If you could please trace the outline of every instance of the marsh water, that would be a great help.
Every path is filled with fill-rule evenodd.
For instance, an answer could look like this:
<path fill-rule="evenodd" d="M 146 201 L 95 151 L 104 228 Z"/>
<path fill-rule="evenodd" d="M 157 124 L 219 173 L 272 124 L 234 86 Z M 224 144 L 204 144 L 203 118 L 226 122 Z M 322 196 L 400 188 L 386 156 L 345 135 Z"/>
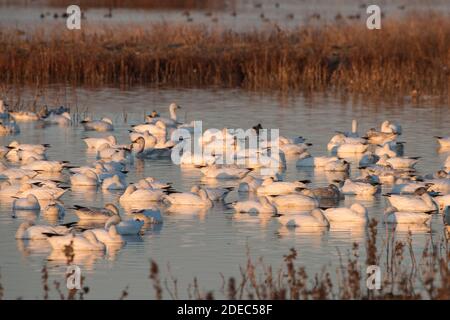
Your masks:
<path fill-rule="evenodd" d="M 113 9 L 111 15 L 108 8 L 81 8 L 86 18 L 81 24 L 94 25 L 119 26 L 123 24 L 144 24 L 158 23 L 179 24 L 183 23 L 192 24 L 204 24 L 214 28 L 224 28 L 239 31 L 252 30 L 276 25 L 285 28 L 293 28 L 300 25 L 329 23 L 335 21 L 337 16 L 365 24 L 366 10 L 368 4 L 358 0 L 325 0 L 309 1 L 287 0 L 236 0 L 234 5 L 230 4 L 220 10 L 151 10 L 120 8 Z M 58 28 L 65 29 L 66 19 L 62 18 L 65 8 L 59 7 L 48 7 L 36 4 L 30 4 L 26 6 L 19 6 L 11 1 L 12 5 L 0 7 L 0 26 L 13 27 L 23 31 L 32 28 Z M 406 2 L 400 0 L 386 1 L 376 1 L 385 16 L 396 18 L 415 11 L 434 11 L 446 14 L 450 13 L 450 6 L 447 0 L 411 0 Z"/>
<path fill-rule="evenodd" d="M 196 277 L 201 290 L 214 290 L 217 298 L 222 284 L 222 277 L 239 276 L 239 266 L 246 266 L 247 254 L 256 259 L 261 257 L 276 270 L 282 264 L 283 256 L 292 247 L 298 251 L 298 264 L 303 265 L 312 274 L 327 266 L 333 274 L 339 260 L 339 251 L 344 257 L 355 241 L 363 246 L 368 233 L 367 227 L 346 225 L 324 229 L 289 229 L 280 226 L 276 219 L 234 213 L 219 203 L 209 210 L 188 210 L 174 214 L 164 214 L 164 224 L 149 227 L 141 237 L 128 237 L 125 246 L 104 255 L 89 253 L 75 257 L 75 263 L 80 266 L 90 292 L 85 298 L 117 299 L 124 288 L 128 287 L 129 297 L 138 299 L 153 298 L 154 294 L 149 278 L 149 259 L 159 263 L 162 278 L 178 278 L 178 297 L 187 297 L 188 284 Z M 128 130 L 132 124 L 142 122 L 145 114 L 155 109 L 167 116 L 167 107 L 173 100 L 182 106 L 179 118 L 187 120 L 203 120 L 203 128 L 248 128 L 258 123 L 268 128 L 279 128 L 282 135 L 291 136 L 303 135 L 312 145 L 309 151 L 314 155 L 325 155 L 327 143 L 336 130 L 349 130 L 352 119 L 358 119 L 361 133 L 378 126 L 385 119 L 397 120 L 403 125 L 403 134 L 399 139 L 405 142 L 405 154 L 422 157 L 417 167 L 419 173 L 436 172 L 448 154 L 439 150 L 433 135 L 449 135 L 450 114 L 448 105 L 433 101 L 416 102 L 406 99 L 403 104 L 372 102 L 355 99 L 344 99 L 331 95 L 318 94 L 310 96 L 292 95 L 288 97 L 237 90 L 197 89 L 178 90 L 138 88 L 132 90 L 104 89 L 87 89 L 46 91 L 47 103 L 70 105 L 73 114 L 112 117 L 115 127 L 114 134 L 120 143 L 129 143 Z M 14 235 L 20 223 L 26 219 L 32 219 L 39 223 L 56 223 L 43 216 L 21 213 L 13 216 L 10 200 L 2 199 L 0 203 L 0 271 L 6 299 L 42 297 L 41 270 L 45 263 L 48 267 L 50 279 L 64 282 L 65 260 L 64 255 L 52 253 L 45 241 L 24 242 L 15 240 Z M 110 135 L 106 133 L 85 132 L 80 125 L 43 127 L 37 123 L 20 123 L 21 135 L 0 137 L 0 146 L 16 139 L 23 143 L 49 143 L 48 158 L 54 160 L 67 160 L 74 166 L 90 164 L 95 160 L 95 154 L 87 152 L 82 138 Z M 204 183 L 198 170 L 183 170 L 169 160 L 136 160 L 128 166 L 127 183 L 135 182 L 141 178 L 150 176 L 173 183 L 175 190 L 188 191 L 193 184 Z M 419 256 L 429 240 L 436 242 L 443 236 L 442 216 L 434 215 L 430 228 L 420 226 L 389 228 L 379 223 L 377 246 L 382 252 L 390 238 L 405 239 L 411 229 L 414 252 Z M 117 203 L 120 192 L 104 192 L 100 190 L 72 189 L 62 197 L 66 209 L 74 205 L 101 206 L 108 202 Z M 310 179 L 314 186 L 326 185 L 337 177 L 318 171 L 302 170 L 295 168 L 295 159 L 290 159 L 284 176 L 286 180 Z M 381 194 L 371 198 L 346 197 L 338 206 L 348 206 L 356 201 L 368 206 L 370 217 L 381 221 L 386 201 Z M 69 208 L 63 220 L 69 222 L 78 220 Z M 227 197 L 227 202 L 246 197 L 233 192 Z M 24 101 L 33 97 L 33 91 L 22 93 Z M 358 175 L 357 167 L 352 164 L 351 177 Z M 364 249 L 360 248 L 361 262 L 365 260 Z M 126 208 L 121 208 L 121 214 L 126 217 Z M 237 186 L 237 182 L 227 182 L 226 185 Z M 57 298 L 56 292 L 52 290 L 51 298 Z"/>

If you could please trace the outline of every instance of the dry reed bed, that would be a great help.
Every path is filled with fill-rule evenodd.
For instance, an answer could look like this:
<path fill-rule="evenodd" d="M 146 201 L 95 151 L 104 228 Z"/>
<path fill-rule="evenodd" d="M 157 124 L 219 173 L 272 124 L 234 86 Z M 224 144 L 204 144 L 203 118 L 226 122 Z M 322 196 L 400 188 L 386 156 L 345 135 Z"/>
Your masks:
<path fill-rule="evenodd" d="M 149 26 L 94 27 L 86 25 L 79 31 L 49 31 L 37 30 L 25 35 L 10 29 L 0 31 L 0 82 L 4 84 L 31 84 L 68 83 L 78 85 L 121 85 L 208 86 L 242 87 L 254 90 L 319 90 L 334 88 L 369 94 L 408 94 L 414 89 L 423 94 L 442 95 L 448 93 L 450 66 L 450 19 L 437 14 L 413 14 L 402 20 L 383 20 L 382 30 L 367 30 L 363 22 L 355 23 L 340 22 L 329 25 L 301 27 L 295 30 L 282 30 L 277 26 L 257 31 L 239 33 L 200 25 L 183 25 L 157 24 Z"/>
<path fill-rule="evenodd" d="M 18 5 L 22 6 L 35 5 L 41 5 L 53 7 L 66 7 L 73 4 L 79 5 L 82 9 L 89 8 L 123 8 L 142 9 L 153 10 L 157 9 L 172 10 L 223 10 L 229 8 L 233 8 L 235 5 L 235 0 L 0 0 L 0 5 Z"/>

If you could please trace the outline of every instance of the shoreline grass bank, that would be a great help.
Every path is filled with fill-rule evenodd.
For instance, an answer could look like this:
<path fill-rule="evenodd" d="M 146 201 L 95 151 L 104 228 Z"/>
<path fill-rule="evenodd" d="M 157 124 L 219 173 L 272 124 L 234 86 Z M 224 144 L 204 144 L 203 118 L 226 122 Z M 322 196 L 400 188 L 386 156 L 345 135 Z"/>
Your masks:
<path fill-rule="evenodd" d="M 176 25 L 164 24 L 91 27 L 87 24 L 80 31 L 56 30 L 52 31 L 36 30 L 26 33 L 6 28 L 0 32 L 0 83 L 6 85 L 43 85 L 57 83 L 92 86 L 113 85 L 127 86 L 140 85 L 173 87 L 206 86 L 237 87 L 253 90 L 314 91 L 333 89 L 369 95 L 448 95 L 450 74 L 450 18 L 434 13 L 414 14 L 400 20 L 383 20 L 382 30 L 368 30 L 363 22 L 337 22 L 326 25 L 306 26 L 293 30 L 283 30 L 276 25 L 262 30 L 241 33 L 198 25 Z"/>

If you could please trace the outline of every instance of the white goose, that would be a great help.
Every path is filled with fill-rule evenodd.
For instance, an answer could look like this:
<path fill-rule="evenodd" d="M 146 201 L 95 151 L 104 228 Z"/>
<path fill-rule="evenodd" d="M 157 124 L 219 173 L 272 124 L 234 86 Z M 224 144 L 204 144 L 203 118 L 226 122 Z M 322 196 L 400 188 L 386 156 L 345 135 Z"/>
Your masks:
<path fill-rule="evenodd" d="M 60 203 L 56 201 L 50 201 L 45 207 L 42 212 L 44 217 L 50 218 L 50 217 L 54 219 L 54 220 L 58 220 L 63 219 L 63 218 L 65 214 L 65 210 L 64 206 Z"/>
<path fill-rule="evenodd" d="M 108 145 L 111 147 L 116 145 L 117 141 L 115 137 L 111 135 L 104 138 L 84 138 L 83 140 L 87 146 L 88 149 L 92 149 L 97 151 L 102 145 Z"/>
<path fill-rule="evenodd" d="M 239 201 L 235 202 L 230 205 L 237 213 L 268 213 L 273 214 L 277 213 L 276 207 L 269 201 L 267 197 L 262 196 L 257 198 L 259 200 L 251 200 Z"/>
<path fill-rule="evenodd" d="M 130 213 L 134 216 L 134 218 L 144 221 L 145 224 L 158 224 L 163 223 L 163 218 L 160 210 L 158 209 L 144 209 L 140 210 L 135 210 Z"/>
<path fill-rule="evenodd" d="M 446 207 L 449 206 L 450 206 L 450 194 L 446 194 L 448 195 L 441 196 L 437 196 L 435 199 L 438 204 L 439 208 L 439 209 L 442 213 Z"/>
<path fill-rule="evenodd" d="M 119 201 L 121 203 L 145 201 L 149 201 L 156 202 L 162 200 L 165 194 L 163 190 L 159 189 L 138 189 L 135 185 L 131 184 L 126 189 L 124 193 L 120 196 Z"/>
<path fill-rule="evenodd" d="M 387 143 L 381 146 L 376 146 L 375 150 L 374 151 L 375 155 L 379 157 L 386 156 L 388 157 L 386 158 L 392 158 L 397 156 L 398 154 L 399 153 L 395 150 L 392 150 L 391 145 L 390 143 Z"/>
<path fill-rule="evenodd" d="M 311 210 L 318 207 L 319 203 L 310 190 L 305 190 L 305 194 L 295 194 L 283 195 L 269 198 L 272 204 L 274 204 L 279 211 L 292 209 L 304 211 Z"/>
<path fill-rule="evenodd" d="M 260 195 L 284 195 L 293 193 L 297 193 L 308 187 L 304 184 L 309 182 L 308 180 L 302 181 L 289 182 L 279 181 L 274 181 L 274 177 L 269 177 L 263 181 L 261 186 L 257 188 L 256 192 Z"/>
<path fill-rule="evenodd" d="M 0 119 L 4 119 L 9 117 L 9 113 L 7 107 L 7 106 L 2 99 L 1 101 L 0 99 Z"/>
<path fill-rule="evenodd" d="M 376 131 L 376 129 L 372 128 L 367 131 L 366 135 L 370 144 L 383 145 L 386 143 L 396 140 L 398 134 L 394 133 L 387 133 Z"/>
<path fill-rule="evenodd" d="M 368 215 L 367 208 L 362 205 L 363 204 L 355 203 L 349 208 L 329 208 L 324 211 L 326 217 L 331 223 L 336 222 L 349 222 L 366 223 L 368 220 Z"/>
<path fill-rule="evenodd" d="M 106 221 L 105 225 L 105 229 L 108 230 L 111 226 L 115 226 L 115 227 L 117 231 L 120 235 L 135 235 L 140 233 L 141 229 L 144 224 L 144 220 L 141 220 L 137 217 L 133 217 L 132 219 L 128 219 L 124 220 L 119 216 L 121 215 L 115 215 Z"/>
<path fill-rule="evenodd" d="M 251 170 L 243 168 L 239 168 L 236 166 L 223 166 L 211 165 L 213 166 L 208 166 L 200 169 L 205 178 L 222 179 L 241 179 L 248 174 Z"/>
<path fill-rule="evenodd" d="M 72 186 L 88 186 L 90 187 L 97 186 L 99 181 L 98 176 L 95 172 L 90 170 L 87 170 L 83 173 L 77 173 L 73 175 L 70 177 L 70 181 Z"/>
<path fill-rule="evenodd" d="M 13 117 L 16 121 L 21 122 L 28 122 L 35 121 L 39 120 L 39 115 L 33 112 L 25 111 L 19 111 L 17 112 L 11 112 L 9 113 L 11 117 Z"/>
<path fill-rule="evenodd" d="M 207 194 L 209 199 L 212 201 L 223 201 L 225 198 L 233 189 L 232 187 L 226 188 L 212 188 L 202 187 L 198 185 L 194 185 L 191 189 L 190 192 L 198 194 L 200 190 L 205 190 Z"/>
<path fill-rule="evenodd" d="M 16 198 L 13 203 L 13 207 L 12 205 L 13 210 L 28 210 L 39 211 L 40 209 L 40 205 L 38 199 L 33 194 L 29 194 L 25 197 L 21 198 Z"/>
<path fill-rule="evenodd" d="M 394 185 L 393 184 L 391 191 L 388 193 L 393 194 L 413 194 L 418 190 L 416 189 L 422 188 L 429 189 L 427 188 L 431 186 L 431 184 L 423 182 L 417 181 L 410 181 L 402 183 L 398 183 L 398 179 Z"/>
<path fill-rule="evenodd" d="M 143 133 L 142 133 L 131 131 L 129 135 L 131 141 L 135 141 L 139 138 L 143 138 L 145 143 L 144 144 L 144 150 L 147 149 L 151 149 L 155 147 L 158 141 L 157 137 L 156 137 L 147 131 L 146 131 Z"/>
<path fill-rule="evenodd" d="M 345 160 L 339 159 L 336 160 L 327 162 L 323 168 L 324 171 L 331 172 L 348 172 L 350 168 L 350 167 L 349 163 Z"/>
<path fill-rule="evenodd" d="M 446 159 L 445 164 L 444 162 L 444 167 L 447 172 L 448 175 L 450 171 L 450 157 L 449 155 Z"/>
<path fill-rule="evenodd" d="M 21 166 L 21 169 L 28 170 L 38 171 L 43 172 L 60 172 L 68 165 L 68 161 L 57 161 L 39 160 L 35 160 L 31 157 L 31 162 L 27 164 Z"/>
<path fill-rule="evenodd" d="M 156 159 L 161 158 L 170 157 L 172 148 L 174 147 L 173 143 L 165 140 L 164 139 L 165 143 L 161 144 L 157 147 L 156 145 L 151 148 L 145 148 L 145 141 L 143 137 L 138 137 L 132 144 L 132 149 L 135 154 L 136 158 L 151 159 Z"/>
<path fill-rule="evenodd" d="M 348 148 L 353 152 L 354 150 L 359 148 L 364 149 L 364 147 L 363 146 L 367 144 L 367 139 L 358 137 L 357 136 L 353 137 L 348 137 L 343 133 L 339 133 L 337 134 L 331 138 L 327 145 L 327 150 L 333 152 L 337 152 L 338 148 L 342 145 L 347 144 L 352 145 L 356 145 L 356 147 L 347 147 L 343 148 L 342 151 L 345 152 L 346 148 Z"/>
<path fill-rule="evenodd" d="M 47 157 L 45 153 L 38 153 L 31 151 L 23 150 L 20 150 L 16 151 L 18 159 L 23 163 L 21 164 L 27 164 L 32 162 L 37 161 L 47 160 Z M 10 159 L 8 153 L 8 160 Z M 14 150 L 11 151 L 14 152 Z"/>
<path fill-rule="evenodd" d="M 440 147 L 445 148 L 450 148 L 450 136 L 435 136 L 440 146 Z"/>
<path fill-rule="evenodd" d="M 379 191 L 379 187 L 378 185 L 374 185 L 370 183 L 355 181 L 349 180 L 351 179 L 346 179 L 341 187 L 341 192 L 345 195 L 360 195 L 369 196 L 373 195 Z"/>
<path fill-rule="evenodd" d="M 106 178 L 102 181 L 102 189 L 105 190 L 124 190 L 126 189 L 126 185 L 124 181 L 123 182 L 119 175 L 115 174 L 113 176 Z"/>
<path fill-rule="evenodd" d="M 17 141 L 12 141 L 8 146 L 8 148 L 13 149 L 24 151 L 28 151 L 39 154 L 44 154 L 46 150 L 51 145 L 47 144 L 22 144 Z"/>
<path fill-rule="evenodd" d="M 36 171 L 32 170 L 27 170 L 19 168 L 9 168 L 2 163 L 0 161 L 0 179 L 4 179 L 15 180 L 26 178 L 31 178 L 35 177 L 38 173 Z"/>
<path fill-rule="evenodd" d="M 43 119 L 46 124 L 55 124 L 59 125 L 64 126 L 70 125 L 72 121 L 71 116 L 68 112 L 64 112 L 60 114 L 52 113 L 47 117 Z"/>
<path fill-rule="evenodd" d="M 192 153 L 188 151 L 183 153 L 180 158 L 180 165 L 184 167 L 189 167 L 206 166 L 213 165 L 216 161 L 216 157 L 215 157 L 211 155 L 200 153 Z"/>
<path fill-rule="evenodd" d="M 329 227 L 330 223 L 325 215 L 322 210 L 318 209 L 314 209 L 309 213 L 290 215 L 283 215 L 278 218 L 278 221 L 283 225 L 290 227 Z"/>
<path fill-rule="evenodd" d="M 172 126 L 176 126 L 180 124 L 177 120 L 176 110 L 181 108 L 180 106 L 175 103 L 171 103 L 169 106 L 169 110 L 170 118 L 167 118 L 161 117 L 157 115 L 153 117 L 149 116 L 148 118 L 147 116 L 147 121 L 151 123 L 154 123 L 158 121 L 161 121 L 167 125 Z"/>
<path fill-rule="evenodd" d="M 84 232 L 92 232 L 99 241 L 107 246 L 113 244 L 121 244 L 125 243 L 125 241 L 122 236 L 117 230 L 115 225 L 112 225 L 107 228 L 97 228 L 86 231 Z"/>
<path fill-rule="evenodd" d="M 0 183 L 0 197 L 5 198 L 16 196 L 20 191 L 22 187 L 22 183 L 11 183 L 13 182 L 7 180 Z M 24 180 L 28 180 L 27 176 Z"/>
<path fill-rule="evenodd" d="M 113 123 L 111 119 L 105 117 L 99 120 L 93 120 L 88 117 L 82 121 L 81 122 L 86 132 L 87 131 L 96 131 L 100 132 L 113 131 L 114 129 Z"/>
<path fill-rule="evenodd" d="M 284 143 L 280 143 L 279 149 L 287 155 L 299 155 L 307 151 L 308 147 L 306 144 L 285 143 Z"/>
<path fill-rule="evenodd" d="M 391 205 L 396 208 L 400 211 L 413 212 L 433 212 L 438 211 L 438 206 L 431 196 L 426 192 L 420 195 L 417 194 L 418 192 L 416 191 L 416 195 L 394 195 L 388 194 L 386 195 L 388 200 Z"/>
<path fill-rule="evenodd" d="M 263 181 L 263 179 L 257 178 L 253 176 L 249 175 L 246 175 L 240 182 L 238 188 L 238 192 L 244 193 L 249 192 L 247 193 L 252 193 L 256 192 L 258 188 L 262 185 Z"/>
<path fill-rule="evenodd" d="M 104 251 L 106 247 L 103 243 L 99 241 L 93 232 L 88 230 L 79 235 L 72 233 L 62 236 L 52 236 L 47 239 L 51 246 L 55 250 L 65 250 L 67 246 L 72 246 L 73 250 L 78 251 Z"/>
<path fill-rule="evenodd" d="M 385 120 L 381 125 L 381 132 L 386 133 L 391 133 L 399 135 L 403 134 L 402 133 L 402 128 L 400 124 L 396 122 L 392 122 L 388 120 Z"/>
<path fill-rule="evenodd" d="M 384 219 L 385 223 L 392 224 L 426 224 L 430 223 L 432 215 L 420 212 L 400 211 L 396 208 L 392 206 L 386 209 L 384 213 Z"/>
<path fill-rule="evenodd" d="M 158 138 L 159 137 L 166 136 L 167 134 L 167 127 L 165 123 L 161 121 L 156 121 L 155 123 L 147 124 L 143 124 L 133 125 L 132 127 L 132 131 L 131 133 L 135 132 L 137 133 L 144 134 L 145 136 L 146 133 L 150 134 L 150 135 Z M 136 135 L 130 135 L 130 138 L 135 137 L 133 138 L 137 138 L 140 136 Z"/>
<path fill-rule="evenodd" d="M 432 191 L 437 192 L 444 194 L 450 194 L 450 179 L 448 178 L 439 178 L 437 179 L 430 179 L 425 181 L 426 183 L 430 185 L 428 189 L 428 191 Z"/>
<path fill-rule="evenodd" d="M 300 156 L 300 157 L 296 164 L 297 167 L 308 167 L 321 168 L 325 167 L 326 164 L 333 161 L 337 161 L 339 159 L 336 157 L 330 157 L 324 156 L 318 157 L 314 157 L 305 153 Z"/>
<path fill-rule="evenodd" d="M 156 179 L 153 177 L 149 177 L 139 180 L 136 184 L 137 188 L 146 189 L 168 189 L 172 187 L 172 185 L 170 182 L 166 182 L 160 181 Z"/>
<path fill-rule="evenodd" d="M 176 193 L 164 196 L 163 201 L 168 204 L 174 206 L 178 205 L 185 206 L 187 205 L 197 207 L 211 207 L 213 203 L 209 198 L 205 190 L 200 189 L 197 194 L 184 192 L 185 193 Z"/>
<path fill-rule="evenodd" d="M 61 188 L 54 184 L 49 183 L 46 185 L 40 182 L 32 183 L 22 183 L 21 187 L 17 195 L 19 197 L 26 197 L 29 195 L 34 195 L 39 201 L 48 200 L 53 201 L 58 199 L 68 190 L 65 188 Z"/>
<path fill-rule="evenodd" d="M 387 155 L 383 155 L 377 163 L 377 164 L 384 165 L 390 165 L 391 168 L 396 169 L 413 169 L 416 164 L 418 163 L 419 159 L 419 157 L 393 157 L 389 158 Z"/>
<path fill-rule="evenodd" d="M 32 222 L 28 221 L 24 221 L 19 227 L 15 235 L 15 239 L 30 240 L 43 240 L 47 239 L 51 235 L 65 235 L 69 233 L 72 229 L 72 228 L 64 225 L 56 226 L 40 225 L 36 225 Z"/>

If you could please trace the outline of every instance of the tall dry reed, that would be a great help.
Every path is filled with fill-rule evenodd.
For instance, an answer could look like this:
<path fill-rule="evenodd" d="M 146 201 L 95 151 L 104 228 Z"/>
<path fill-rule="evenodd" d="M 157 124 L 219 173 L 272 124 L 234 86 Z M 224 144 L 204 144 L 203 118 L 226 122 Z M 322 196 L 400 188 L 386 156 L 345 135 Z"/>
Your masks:
<path fill-rule="evenodd" d="M 10 29 L 0 31 L 0 84 L 32 84 L 67 83 L 77 85 L 110 85 L 203 86 L 241 87 L 253 90 L 322 90 L 331 88 L 367 94 L 411 94 L 443 95 L 448 93 L 450 70 L 450 19 L 442 14 L 412 14 L 401 20 L 383 20 L 382 30 L 368 30 L 363 23 L 338 22 L 328 25 L 300 27 L 294 30 L 283 30 L 278 27 L 252 32 L 236 32 L 199 25 L 184 25 L 156 24 L 149 26 L 96 27 L 85 25 L 81 31 L 49 31 L 37 30 L 26 35 Z"/>

